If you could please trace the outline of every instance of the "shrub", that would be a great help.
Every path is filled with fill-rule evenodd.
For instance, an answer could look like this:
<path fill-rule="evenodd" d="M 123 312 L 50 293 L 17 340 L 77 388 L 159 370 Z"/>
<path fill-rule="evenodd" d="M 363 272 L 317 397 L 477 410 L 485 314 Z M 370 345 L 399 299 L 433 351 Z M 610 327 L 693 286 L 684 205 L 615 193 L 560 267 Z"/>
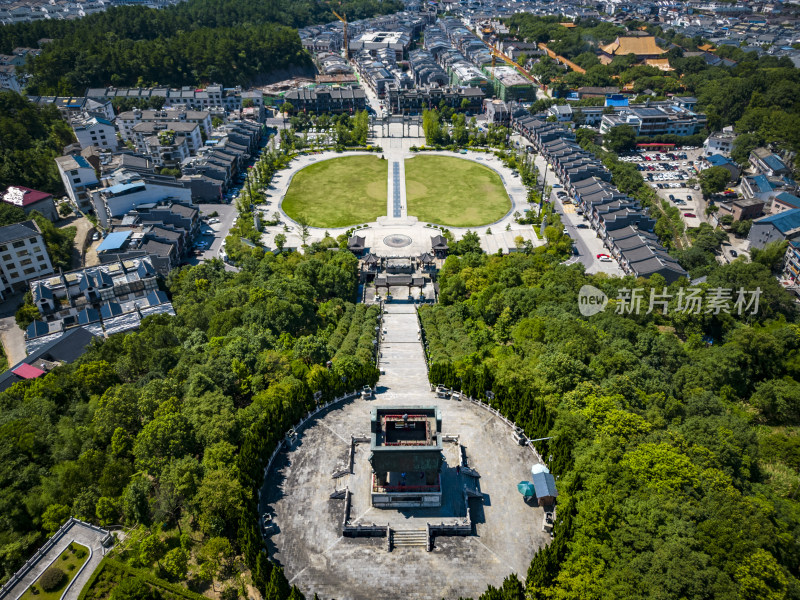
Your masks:
<path fill-rule="evenodd" d="M 78 548 L 75 553 L 76 557 L 80 559 L 84 558 L 87 554 L 87 550 L 84 548 Z"/>
<path fill-rule="evenodd" d="M 69 556 L 65 553 L 61 555 L 61 560 L 65 561 L 69 559 Z"/>
<path fill-rule="evenodd" d="M 38 582 L 44 592 L 49 592 L 58 589 L 65 581 L 67 577 L 64 571 L 56 567 L 51 566 L 43 573 Z"/>

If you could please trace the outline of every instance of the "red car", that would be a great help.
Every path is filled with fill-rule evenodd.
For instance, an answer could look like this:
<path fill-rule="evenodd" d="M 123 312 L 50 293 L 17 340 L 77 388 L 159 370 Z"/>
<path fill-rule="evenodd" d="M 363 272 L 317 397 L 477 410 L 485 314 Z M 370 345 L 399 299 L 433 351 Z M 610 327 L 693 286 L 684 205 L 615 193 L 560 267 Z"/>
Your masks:
<path fill-rule="evenodd" d="M 694 218 L 697 216 L 693 213 L 688 212 L 683 214 L 684 217 Z"/>
<path fill-rule="evenodd" d="M 596 255 L 597 259 L 600 259 L 606 257 L 606 258 L 610 258 L 611 257 L 607 254 L 603 253 L 600 253 Z"/>

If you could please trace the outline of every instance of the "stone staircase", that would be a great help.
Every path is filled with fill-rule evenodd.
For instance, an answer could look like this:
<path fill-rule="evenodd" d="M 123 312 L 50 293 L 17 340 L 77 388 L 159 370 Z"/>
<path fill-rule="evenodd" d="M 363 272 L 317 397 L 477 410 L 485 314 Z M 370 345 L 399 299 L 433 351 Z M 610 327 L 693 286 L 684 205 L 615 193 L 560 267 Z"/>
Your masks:
<path fill-rule="evenodd" d="M 428 545 L 428 535 L 426 529 L 414 529 L 412 530 L 391 530 L 391 543 L 390 547 L 423 547 L 427 549 Z"/>

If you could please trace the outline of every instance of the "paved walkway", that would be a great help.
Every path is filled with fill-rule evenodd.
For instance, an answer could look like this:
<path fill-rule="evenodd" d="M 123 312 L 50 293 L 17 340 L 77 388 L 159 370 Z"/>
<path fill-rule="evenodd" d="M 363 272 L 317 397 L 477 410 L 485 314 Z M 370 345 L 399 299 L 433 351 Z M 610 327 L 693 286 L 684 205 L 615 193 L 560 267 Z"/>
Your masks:
<path fill-rule="evenodd" d="M 71 583 L 65 595 L 63 600 L 77 600 L 82 589 L 103 558 L 106 550 L 101 543 L 106 534 L 98 531 L 82 523 L 74 521 L 47 553 L 42 556 L 31 570 L 15 585 L 4 595 L 0 595 L 0 598 L 14 600 L 20 597 L 40 576 L 52 562 L 56 560 L 73 541 L 85 546 L 91 550 L 91 556 L 76 578 Z"/>

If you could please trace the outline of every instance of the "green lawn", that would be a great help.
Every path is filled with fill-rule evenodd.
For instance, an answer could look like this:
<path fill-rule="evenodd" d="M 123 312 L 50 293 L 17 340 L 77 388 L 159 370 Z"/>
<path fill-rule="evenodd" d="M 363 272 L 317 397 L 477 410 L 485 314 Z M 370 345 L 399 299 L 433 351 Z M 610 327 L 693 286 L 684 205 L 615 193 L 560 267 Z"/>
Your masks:
<path fill-rule="evenodd" d="M 304 215 L 310 225 L 316 227 L 344 227 L 374 221 L 380 216 L 386 216 L 387 210 L 388 162 L 372 155 L 357 155 L 321 161 L 304 168 L 295 174 L 281 206 L 284 212 L 294 220 Z"/>
<path fill-rule="evenodd" d="M 79 571 L 81 566 L 89 559 L 89 549 L 73 541 L 69 546 L 52 565 L 62 570 L 67 576 L 64 582 L 58 589 L 48 592 L 44 592 L 39 585 L 38 581 L 21 596 L 20 600 L 59 600 L 67 586 L 75 577 Z M 85 553 L 82 558 L 77 558 L 75 550 L 82 549 Z M 35 595 L 31 588 L 36 588 L 39 592 Z"/>
<path fill-rule="evenodd" d="M 421 221 L 456 227 L 471 227 L 489 224 L 500 219 L 510 210 L 511 204 L 499 175 L 488 167 L 469 160 L 452 157 L 420 155 L 405 161 L 406 186 L 408 209 L 408 214 L 416 217 Z"/>

